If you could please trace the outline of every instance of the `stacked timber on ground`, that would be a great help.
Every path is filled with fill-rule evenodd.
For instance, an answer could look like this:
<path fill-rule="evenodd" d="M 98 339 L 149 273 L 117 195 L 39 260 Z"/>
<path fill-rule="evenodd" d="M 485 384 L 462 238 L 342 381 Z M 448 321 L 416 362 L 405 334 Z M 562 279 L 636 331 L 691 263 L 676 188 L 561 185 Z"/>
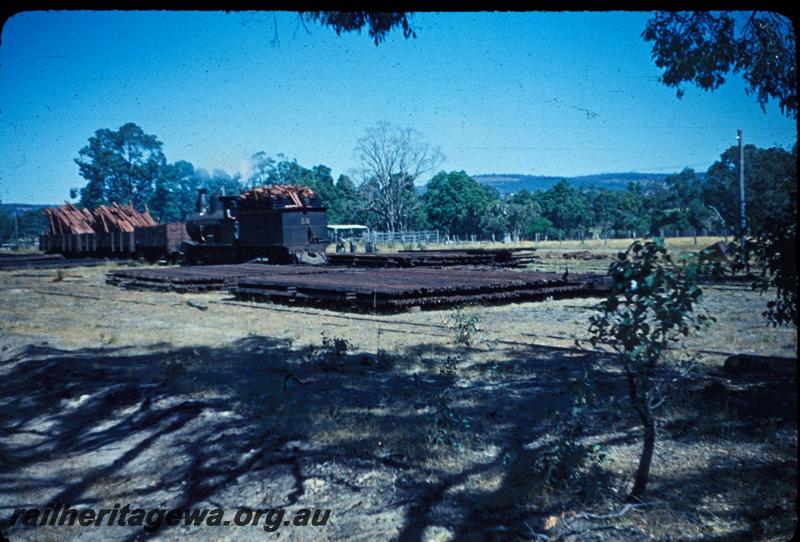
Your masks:
<path fill-rule="evenodd" d="M 536 260 L 535 249 L 476 249 L 472 250 L 458 249 L 448 249 L 444 250 L 422 250 L 400 251 L 396 253 L 361 253 L 331 254 L 327 256 L 329 262 L 334 265 L 361 267 L 400 267 L 447 266 L 482 265 L 504 267 L 524 267 Z"/>
<path fill-rule="evenodd" d="M 121 205 L 114 203 L 109 206 L 101 205 L 92 211 L 77 208 L 68 203 L 57 207 L 47 208 L 43 211 L 48 220 L 48 229 L 40 238 L 40 249 L 49 252 L 58 252 L 69 255 L 87 254 L 102 255 L 111 255 L 121 253 L 134 253 L 136 245 L 134 234 L 135 228 L 158 225 L 148 212 L 139 212 L 130 205 Z"/>
<path fill-rule="evenodd" d="M 582 251 L 566 252 L 561 255 L 562 259 L 575 260 L 600 260 L 607 259 L 609 256 L 605 254 L 592 252 L 587 250 Z"/>
<path fill-rule="evenodd" d="M 594 295 L 607 290 L 609 281 L 602 275 L 570 275 L 554 273 L 521 272 L 487 269 L 428 269 L 424 268 L 404 269 L 391 268 L 387 269 L 351 269 L 346 272 L 310 274 L 295 276 L 288 275 L 252 276 L 242 278 L 230 291 L 239 298 L 310 304 L 321 304 L 370 310 L 393 311 L 414 307 L 433 308 L 476 303 L 493 303 L 541 300 L 550 297 L 576 297 Z"/>
<path fill-rule="evenodd" d="M 235 286 L 239 280 L 249 276 L 282 275 L 291 275 L 298 276 L 303 274 L 329 272 L 329 268 L 298 265 L 270 265 L 254 263 L 232 265 L 212 265 L 177 267 L 116 270 L 110 271 L 106 277 L 106 283 L 130 289 L 142 289 L 181 292 L 197 292 L 226 289 Z"/>
<path fill-rule="evenodd" d="M 328 306 L 356 309 L 389 311 L 415 307 L 432 308 L 474 303 L 490 303 L 541 300 L 550 297 L 569 297 L 599 295 L 608 289 L 608 278 L 603 275 L 585 275 L 503 270 L 488 268 L 455 269 L 411 268 L 385 268 L 379 269 L 289 265 L 271 265 L 251 263 L 238 265 L 200 266 L 173 268 L 113 270 L 107 274 L 107 282 L 121 287 L 186 292 L 226 289 L 239 298 Z"/>

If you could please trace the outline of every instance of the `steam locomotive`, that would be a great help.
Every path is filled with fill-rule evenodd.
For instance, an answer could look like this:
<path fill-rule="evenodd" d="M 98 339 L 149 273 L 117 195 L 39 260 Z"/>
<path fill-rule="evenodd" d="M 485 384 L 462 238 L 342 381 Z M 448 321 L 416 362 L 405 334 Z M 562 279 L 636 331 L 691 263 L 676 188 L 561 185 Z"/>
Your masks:
<path fill-rule="evenodd" d="M 51 230 L 40 237 L 40 249 L 46 252 L 59 253 L 72 257 L 139 257 L 150 260 L 166 259 L 186 263 L 232 263 L 261 259 L 271 263 L 297 263 L 320 264 L 325 263 L 325 250 L 329 242 L 327 234 L 327 213 L 318 196 L 306 187 L 295 185 L 276 185 L 258 188 L 236 195 L 208 195 L 207 190 L 199 189 L 195 212 L 185 223 L 155 224 L 147 212 L 140 214 L 128 206 L 113 206 L 116 217 L 106 208 L 96 217 L 86 210 L 78 210 L 69 205 L 45 211 L 52 225 Z"/>
<path fill-rule="evenodd" d="M 190 263 L 206 263 L 237 262 L 263 258 L 272 263 L 301 263 L 320 264 L 325 262 L 325 249 L 329 243 L 327 232 L 327 214 L 318 197 L 308 188 L 295 185 L 279 185 L 254 189 L 237 196 L 211 195 L 210 202 L 205 190 L 201 188 L 196 206 L 196 213 L 187 220 L 186 229 L 190 239 L 182 243 L 182 253 Z"/>

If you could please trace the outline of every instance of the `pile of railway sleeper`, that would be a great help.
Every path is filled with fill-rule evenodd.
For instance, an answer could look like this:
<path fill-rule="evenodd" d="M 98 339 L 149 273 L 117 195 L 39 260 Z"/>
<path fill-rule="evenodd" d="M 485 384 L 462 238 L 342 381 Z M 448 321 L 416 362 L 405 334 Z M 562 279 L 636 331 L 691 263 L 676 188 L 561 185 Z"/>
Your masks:
<path fill-rule="evenodd" d="M 391 269 L 351 269 L 347 272 L 308 274 L 297 276 L 279 274 L 242 277 L 230 291 L 238 298 L 344 306 L 366 310 L 399 310 L 414 307 L 431 308 L 473 303 L 490 303 L 541 300 L 550 297 L 575 297 L 596 295 L 608 289 L 608 281 L 604 275 L 567 275 L 556 273 L 521 272 L 487 269 Z"/>
<path fill-rule="evenodd" d="M 106 277 L 106 283 L 130 289 L 141 289 L 183 292 L 197 292 L 226 289 L 237 285 L 239 280 L 248 277 L 278 275 L 300 276 L 304 274 L 332 271 L 328 268 L 299 265 L 269 265 L 257 263 L 244 263 L 246 264 L 211 265 L 137 269 L 111 270 Z"/>
<path fill-rule="evenodd" d="M 503 267 L 524 267 L 536 260 L 535 249 L 445 249 L 443 250 L 418 250 L 400 251 L 396 253 L 340 253 L 327 255 L 328 261 L 334 265 L 343 265 L 359 267 L 409 267 L 432 266 L 485 265 Z"/>
<path fill-rule="evenodd" d="M 569 274 L 503 270 L 489 267 L 459 268 L 386 268 L 382 269 L 292 265 L 250 264 L 113 270 L 107 274 L 107 283 L 126 288 L 184 292 L 197 292 L 226 289 L 238 298 L 388 311 L 414 307 L 429 308 L 472 303 L 487 303 L 538 300 L 550 297 L 569 297 L 597 295 L 608 289 L 608 278 L 603 275 Z"/>

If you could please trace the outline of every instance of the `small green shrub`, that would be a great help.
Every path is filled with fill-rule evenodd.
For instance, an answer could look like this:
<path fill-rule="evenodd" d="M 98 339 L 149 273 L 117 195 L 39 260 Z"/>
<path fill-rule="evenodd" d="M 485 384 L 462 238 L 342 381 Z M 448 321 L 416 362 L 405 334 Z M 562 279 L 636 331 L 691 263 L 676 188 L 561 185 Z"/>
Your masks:
<path fill-rule="evenodd" d="M 638 415 L 644 427 L 644 443 L 632 490 L 629 499 L 636 500 L 645 492 L 656 439 L 656 424 L 653 412 L 666 399 L 662 389 L 663 379 L 657 369 L 665 363 L 667 350 L 679 346 L 690 333 L 701 331 L 715 321 L 702 306 L 703 293 L 697 282 L 698 278 L 711 272 L 710 264 L 702 258 L 677 261 L 669 254 L 662 239 L 644 242 L 636 241 L 624 252 L 620 252 L 608 271 L 613 283 L 605 300 L 600 303 L 599 312 L 590 318 L 590 342 L 595 347 L 602 346 L 613 354 L 608 358 L 623 369 L 629 393 L 630 406 Z"/>
<path fill-rule="evenodd" d="M 480 331 L 479 325 L 480 319 L 479 314 L 472 312 L 465 312 L 462 308 L 458 308 L 449 315 L 443 318 L 443 322 L 453 334 L 453 339 L 456 344 L 467 346 L 471 346 L 477 342 L 477 335 Z"/>
<path fill-rule="evenodd" d="M 109 336 L 104 333 L 102 331 L 99 335 L 100 340 L 102 345 L 109 346 L 113 345 L 118 342 L 118 338 L 115 334 L 111 333 Z"/>
<path fill-rule="evenodd" d="M 447 356 L 437 367 L 438 373 L 445 376 L 450 383 L 454 383 L 458 375 L 458 365 L 462 360 L 462 358 L 455 356 Z"/>
<path fill-rule="evenodd" d="M 472 425 L 469 419 L 462 415 L 454 408 L 452 399 L 446 391 L 438 396 L 434 409 L 434 422 L 428 437 L 429 443 L 435 448 L 446 446 L 450 447 L 461 448 L 466 444 L 472 433 Z"/>
<path fill-rule="evenodd" d="M 345 356 L 353 347 L 352 343 L 346 339 L 338 337 L 329 337 L 323 333 L 322 340 L 322 346 L 323 350 L 328 356 L 339 357 L 339 358 Z"/>
<path fill-rule="evenodd" d="M 586 408 L 595 404 L 596 398 L 587 373 L 585 372 L 580 378 L 568 387 L 568 393 L 574 397 L 569 410 L 556 416 L 553 427 L 554 439 L 535 454 L 531 465 L 533 478 L 541 484 L 545 493 L 560 490 L 574 491 L 588 498 L 599 496 L 599 489 L 608 487 L 611 475 L 602 467 L 607 455 L 600 444 L 589 445 L 583 442 L 583 429 L 588 423 Z"/>

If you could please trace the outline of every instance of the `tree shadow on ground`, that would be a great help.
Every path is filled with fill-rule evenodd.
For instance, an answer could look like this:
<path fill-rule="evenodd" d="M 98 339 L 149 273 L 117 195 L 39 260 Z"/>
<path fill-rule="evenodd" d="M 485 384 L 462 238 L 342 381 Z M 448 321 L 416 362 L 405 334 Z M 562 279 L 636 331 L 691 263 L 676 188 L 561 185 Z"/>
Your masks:
<path fill-rule="evenodd" d="M 0 420 L 4 437 L 0 451 L 0 520 L 7 521 L 14 509 L 59 505 L 109 507 L 121 501 L 145 508 L 332 508 L 332 520 L 324 532 L 326 539 L 380 539 L 421 540 L 433 525 L 445 527 L 460 538 L 512 539 L 540 528 L 544 519 L 569 505 L 586 504 L 590 489 L 573 487 L 534 510 L 523 501 L 541 488 L 529 467 L 551 442 L 554 415 L 569 411 L 574 399 L 569 386 L 590 377 L 599 397 L 622 393 L 617 377 L 598 370 L 592 363 L 596 354 L 567 349 L 539 347 L 508 351 L 497 364 L 472 360 L 464 349 L 421 344 L 390 356 L 293 347 L 289 342 L 255 335 L 218 348 L 172 348 L 167 344 L 148 349 L 108 348 L 65 351 L 43 345 L 3 352 L 0 367 Z M 581 435 L 605 443 L 635 443 L 631 419 L 601 413 Z M 156 535 L 186 534 L 213 539 L 217 531 L 164 526 Z M 141 527 L 114 532 L 133 540 L 154 535 Z M 250 528 L 236 538 L 263 539 L 264 531 Z M 9 536 L 35 535 L 31 527 L 13 526 Z M 318 533 L 290 529 L 290 538 L 313 539 Z"/>

